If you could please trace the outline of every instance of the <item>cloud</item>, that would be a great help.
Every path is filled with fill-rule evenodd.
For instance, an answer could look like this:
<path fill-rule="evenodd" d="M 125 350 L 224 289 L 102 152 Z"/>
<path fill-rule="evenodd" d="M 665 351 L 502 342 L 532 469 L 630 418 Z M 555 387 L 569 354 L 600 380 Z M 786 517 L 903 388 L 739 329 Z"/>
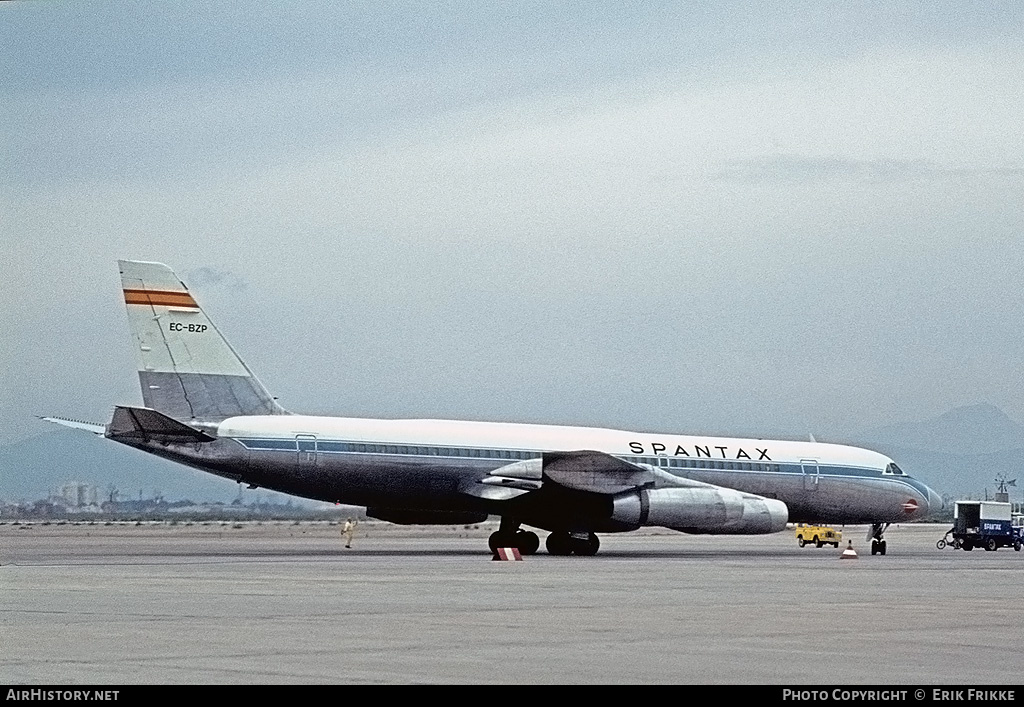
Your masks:
<path fill-rule="evenodd" d="M 189 287 L 204 288 L 223 288 L 234 293 L 242 292 L 248 287 L 248 283 L 240 276 L 230 271 L 206 266 L 184 271 L 184 278 Z"/>
<path fill-rule="evenodd" d="M 711 178 L 716 180 L 742 182 L 772 182 L 840 180 L 875 183 L 923 179 L 934 179 L 976 177 L 1008 178 L 1017 179 L 1024 177 L 1024 167 L 980 167 L 944 166 L 927 159 L 902 160 L 898 159 L 857 159 L 838 157 L 824 157 L 790 154 L 786 155 L 769 155 L 755 158 L 726 160 L 723 168 L 711 174 Z"/>

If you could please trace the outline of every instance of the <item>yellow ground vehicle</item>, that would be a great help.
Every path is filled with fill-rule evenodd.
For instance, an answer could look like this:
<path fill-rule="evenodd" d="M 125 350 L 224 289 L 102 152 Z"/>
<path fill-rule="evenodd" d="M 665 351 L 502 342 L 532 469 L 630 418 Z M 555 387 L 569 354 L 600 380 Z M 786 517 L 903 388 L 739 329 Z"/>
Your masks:
<path fill-rule="evenodd" d="M 838 548 L 842 538 L 842 532 L 829 526 L 801 524 L 796 525 L 795 534 L 799 546 L 804 547 L 808 544 L 813 544 L 819 548 L 826 544 L 830 544 Z"/>

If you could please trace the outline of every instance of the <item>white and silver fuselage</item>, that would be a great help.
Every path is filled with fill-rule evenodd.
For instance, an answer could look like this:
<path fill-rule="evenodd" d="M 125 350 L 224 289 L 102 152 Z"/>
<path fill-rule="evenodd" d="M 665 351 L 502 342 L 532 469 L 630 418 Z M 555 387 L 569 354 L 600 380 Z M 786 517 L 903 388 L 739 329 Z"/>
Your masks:
<path fill-rule="evenodd" d="M 489 499 L 465 492 L 510 464 L 540 458 L 544 453 L 593 450 L 676 477 L 698 481 L 782 501 L 788 507 L 790 522 L 825 520 L 835 523 L 897 522 L 921 518 L 942 502 L 935 492 L 902 472 L 886 455 L 860 448 L 826 443 L 642 433 L 599 428 L 440 420 L 389 420 L 293 415 L 231 417 L 208 427 L 219 443 L 211 445 L 138 444 L 152 451 L 252 485 L 332 502 L 373 507 L 417 507 L 456 511 L 489 511 Z"/>

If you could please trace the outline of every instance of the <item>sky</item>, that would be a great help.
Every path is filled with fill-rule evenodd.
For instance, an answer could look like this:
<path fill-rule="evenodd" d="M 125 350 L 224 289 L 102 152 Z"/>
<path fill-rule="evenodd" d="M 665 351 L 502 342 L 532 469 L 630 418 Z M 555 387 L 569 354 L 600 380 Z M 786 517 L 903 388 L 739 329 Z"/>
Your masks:
<path fill-rule="evenodd" d="M 141 404 L 116 265 L 117 258 L 162 261 L 173 267 L 250 367 L 288 410 L 304 413 L 393 418 L 418 417 L 604 426 L 641 431 L 846 439 L 865 429 L 935 416 L 957 406 L 987 401 L 1024 422 L 1024 130 L 1024 4 L 1009 2 L 562 3 L 558 2 L 38 2 L 0 2 L 0 444 L 47 431 L 37 414 L 107 422 L 115 404 Z"/>

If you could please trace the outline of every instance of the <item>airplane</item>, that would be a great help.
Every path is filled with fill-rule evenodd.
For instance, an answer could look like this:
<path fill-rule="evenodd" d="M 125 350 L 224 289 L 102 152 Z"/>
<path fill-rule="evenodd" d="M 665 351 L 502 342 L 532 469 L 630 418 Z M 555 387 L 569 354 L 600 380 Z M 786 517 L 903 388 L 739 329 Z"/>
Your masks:
<path fill-rule="evenodd" d="M 497 516 L 501 521 L 488 540 L 489 549 L 516 548 L 525 556 L 538 552 L 541 538 L 525 526 L 548 531 L 544 546 L 551 556 L 593 556 L 601 546 L 597 533 L 628 532 L 653 525 L 691 534 L 764 534 L 782 531 L 791 522 L 870 524 L 871 554 L 886 554 L 885 530 L 891 523 L 919 519 L 943 505 L 941 497 L 880 453 L 850 446 L 813 442 L 643 433 L 602 428 L 426 419 L 369 419 L 300 415 L 284 409 L 249 369 L 169 266 L 154 262 L 118 260 L 144 405 L 117 405 L 106 426 L 47 416 L 47 421 L 88 430 L 125 445 L 245 484 L 327 502 L 365 507 L 369 517 L 400 524 L 472 524 Z"/>

